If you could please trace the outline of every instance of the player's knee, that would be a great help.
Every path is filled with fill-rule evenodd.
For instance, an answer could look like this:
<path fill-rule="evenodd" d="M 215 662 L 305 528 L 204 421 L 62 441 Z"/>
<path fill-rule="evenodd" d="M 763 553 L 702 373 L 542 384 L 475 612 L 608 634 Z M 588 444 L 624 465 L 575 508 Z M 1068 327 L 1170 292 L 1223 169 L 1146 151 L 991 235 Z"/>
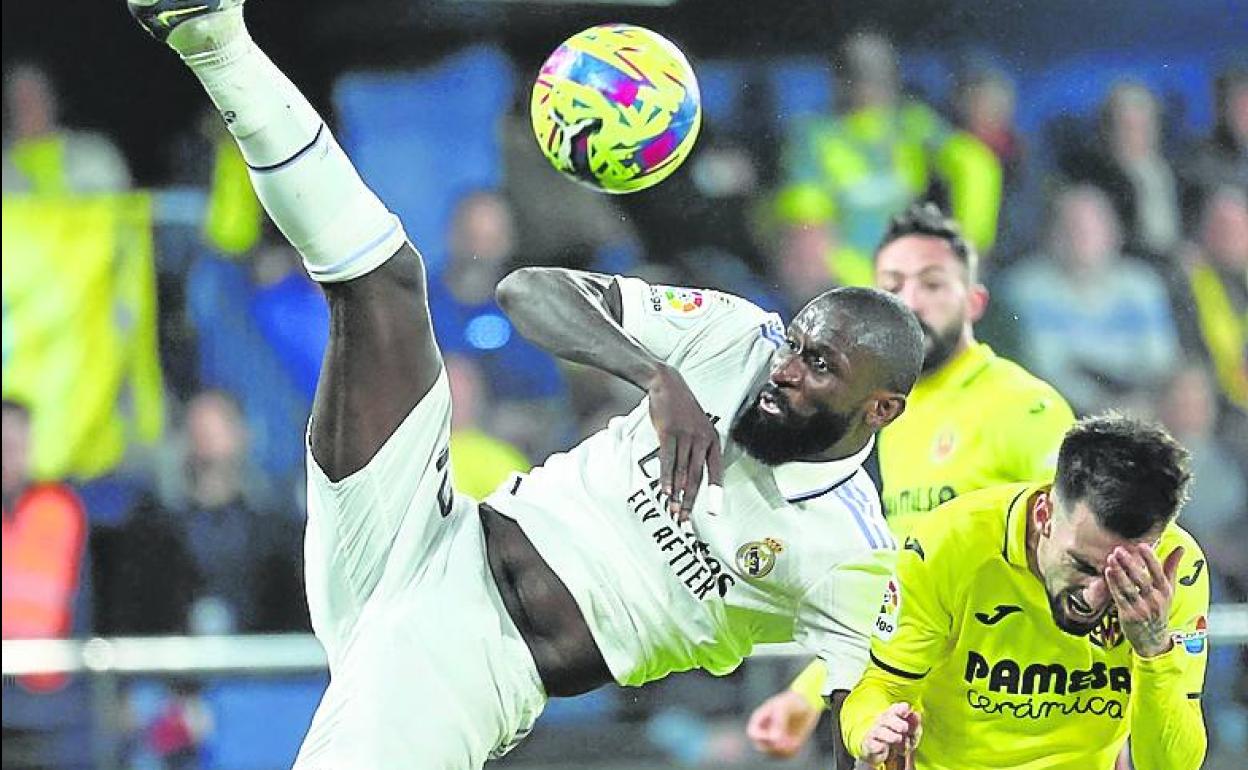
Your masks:
<path fill-rule="evenodd" d="M 395 310 L 410 316 L 414 304 L 421 314 L 427 313 L 427 276 L 422 257 L 413 245 L 405 241 L 387 257 L 383 258 L 379 267 L 349 280 L 323 283 L 322 288 L 330 302 L 332 312 L 337 304 L 334 300 L 347 299 L 354 303 L 375 306 L 380 310 L 387 305 L 393 305 Z"/>

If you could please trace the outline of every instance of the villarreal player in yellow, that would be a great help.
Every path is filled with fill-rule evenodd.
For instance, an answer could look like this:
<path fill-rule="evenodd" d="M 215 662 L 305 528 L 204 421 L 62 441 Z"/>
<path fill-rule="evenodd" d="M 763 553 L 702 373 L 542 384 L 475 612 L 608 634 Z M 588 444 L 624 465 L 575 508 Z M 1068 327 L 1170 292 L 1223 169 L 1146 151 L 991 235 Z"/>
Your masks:
<path fill-rule="evenodd" d="M 895 293 L 919 318 L 926 341 L 922 375 L 912 391 L 905 412 L 879 436 L 879 454 L 883 505 L 889 524 L 901 543 L 912 527 L 940 505 L 969 492 L 1001 484 L 1051 480 L 1063 435 L 1075 422 L 1070 407 L 1054 388 L 974 339 L 973 325 L 984 313 L 988 300 L 987 290 L 977 281 L 977 255 L 956 224 L 932 204 L 915 204 L 893 219 L 875 257 L 876 287 Z M 757 707 L 746 729 L 758 749 L 779 757 L 793 756 L 813 732 L 825 703 L 825 667 L 815 660 L 788 688 Z"/>
<path fill-rule="evenodd" d="M 872 644 L 870 667 L 843 705 L 840 721 L 845 744 L 863 768 L 912 758 L 916 770 L 982 770 L 1002 768 L 1037 770 L 1110 770 L 1128 737 L 1135 770 L 1198 770 L 1207 747 L 1200 702 L 1207 655 L 1206 628 L 1210 584 L 1199 545 L 1175 523 L 1188 479 L 1186 452 L 1161 429 L 1116 415 L 1083 420 L 1068 433 L 1061 447 L 1055 481 L 1050 485 L 1008 485 L 962 496 L 917 525 L 899 558 L 895 580 L 887 589 Z"/>
<path fill-rule="evenodd" d="M 988 292 L 977 280 L 977 255 L 953 222 L 931 203 L 914 205 L 893 219 L 875 259 L 876 286 L 897 295 L 919 317 L 926 341 L 923 371 L 902 417 L 881 434 L 879 455 L 885 513 L 894 532 L 901 541 L 916 522 L 943 503 L 968 492 L 1010 482 L 1051 480 L 1058 446 L 1075 419 L 1069 406 L 1053 387 L 1011 361 L 997 356 L 987 344 L 976 342 L 972 326 L 986 311 Z"/>

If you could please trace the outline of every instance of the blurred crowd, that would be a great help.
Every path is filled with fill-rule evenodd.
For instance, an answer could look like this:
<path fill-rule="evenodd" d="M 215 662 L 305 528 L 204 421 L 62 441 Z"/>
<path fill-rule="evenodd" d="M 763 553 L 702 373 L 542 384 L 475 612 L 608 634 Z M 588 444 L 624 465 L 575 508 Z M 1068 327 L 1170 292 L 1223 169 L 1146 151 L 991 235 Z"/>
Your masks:
<path fill-rule="evenodd" d="M 948 103 L 936 103 L 903 84 L 897 54 L 886 37 L 852 34 L 834 58 L 835 98 L 828 109 L 781 126 L 708 124 L 685 170 L 649 193 L 610 199 L 557 178 L 534 145 L 525 115 L 526 86 L 497 126 L 502 184 L 455 194 L 443 254 L 431 255 L 430 306 L 453 392 L 452 463 L 457 486 L 474 497 L 588 434 L 637 402 L 641 394 L 601 373 L 557 362 L 519 336 L 495 303 L 493 287 L 508 270 L 528 263 L 636 274 L 659 283 L 717 288 L 739 294 L 787 317 L 827 287 L 873 282 L 872 254 L 889 218 L 914 200 L 933 200 L 958 219 L 979 250 L 992 304 L 978 335 L 1058 388 L 1081 415 L 1116 408 L 1157 418 L 1192 451 L 1196 483 L 1180 520 L 1208 553 L 1217 603 L 1248 600 L 1248 100 L 1248 68 L 1217 73 L 1215 123 L 1205 135 L 1190 135 L 1172 118 L 1176 94 L 1157 93 L 1142 81 L 1121 80 L 1106 91 L 1095 117 L 1055 112 L 1043 130 L 1026 134 L 1016 126 L 1017 91 L 1009 71 L 981 61 L 959 67 Z M 7 261 L 40 259 L 13 235 L 27 205 L 71 207 L 79 200 L 134 196 L 125 158 L 109 137 L 63 125 L 55 84 L 35 63 L 6 69 L 4 87 L 3 190 L 5 196 L 4 481 L 4 638 L 51 638 L 69 635 L 218 634 L 309 630 L 301 583 L 303 435 L 327 334 L 325 304 L 251 194 L 244 164 L 215 115 L 207 114 L 168 146 L 168 191 L 152 197 L 138 226 L 151 241 L 152 341 L 160 403 L 153 417 L 137 406 L 140 387 L 120 375 L 101 403 L 41 398 L 45 381 L 10 374 L 26 344 L 9 311 L 24 299 Z M 76 687 L 63 677 L 5 678 L 5 765 L 38 755 L 49 716 L 41 701 Z M 207 729 L 192 686 L 137 732 L 136 749 L 179 767 Z M 39 444 L 70 444 L 68 428 L 88 407 L 124 414 L 124 448 L 106 468 L 75 460 L 107 439 L 103 425 L 82 424 L 81 454 L 53 453 Z M 104 270 L 118 294 L 105 299 L 125 341 L 142 316 L 106 257 Z M 1248 687 L 1232 660 L 1211 676 L 1211 701 L 1244 703 Z M 69 379 L 99 382 L 87 359 L 68 354 Z M 753 87 L 746 115 L 767 113 L 769 95 Z M 73 709 L 59 708 L 53 725 L 74 723 Z"/>

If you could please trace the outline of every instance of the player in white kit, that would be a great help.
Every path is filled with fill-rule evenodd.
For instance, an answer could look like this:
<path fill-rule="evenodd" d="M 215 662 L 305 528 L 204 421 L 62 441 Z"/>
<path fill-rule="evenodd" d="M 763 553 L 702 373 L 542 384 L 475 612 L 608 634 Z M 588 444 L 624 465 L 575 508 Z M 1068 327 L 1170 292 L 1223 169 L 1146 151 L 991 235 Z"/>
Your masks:
<path fill-rule="evenodd" d="M 648 392 L 640 406 L 570 451 L 507 483 L 481 504 L 453 491 L 448 462 L 450 396 L 427 309 L 424 266 L 395 218 L 364 184 L 309 103 L 253 43 L 242 22 L 242 0 L 129 0 L 130 11 L 149 32 L 175 49 L 198 77 L 241 147 L 259 197 L 325 292 L 330 308 L 330 337 L 308 431 L 307 592 L 314 628 L 329 655 L 330 682 L 295 763 L 298 768 L 476 768 L 507 750 L 530 729 L 548 697 L 575 695 L 612 681 L 635 686 L 696 666 L 721 675 L 737 667 L 755 643 L 797 640 L 826 662 L 835 705 L 866 668 L 869 635 L 896 556 L 875 489 L 861 467 L 876 432 L 899 415 L 920 368 L 924 348 L 918 322 L 894 297 L 869 289 L 837 290 L 815 299 L 788 325 L 739 298 L 707 290 L 652 286 L 636 279 L 532 267 L 513 272 L 497 288 L 500 302 L 520 331 L 558 356 L 608 370 Z"/>

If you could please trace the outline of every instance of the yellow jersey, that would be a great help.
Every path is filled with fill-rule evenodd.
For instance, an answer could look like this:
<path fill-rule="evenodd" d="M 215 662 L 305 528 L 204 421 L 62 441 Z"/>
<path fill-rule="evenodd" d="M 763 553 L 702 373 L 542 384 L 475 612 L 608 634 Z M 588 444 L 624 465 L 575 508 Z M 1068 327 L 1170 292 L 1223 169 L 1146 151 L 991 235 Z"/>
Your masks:
<path fill-rule="evenodd" d="M 931 375 L 920 379 L 911 392 L 905 412 L 881 434 L 879 446 L 882 500 L 889 525 L 901 541 L 918 519 L 963 493 L 1012 482 L 1051 481 L 1055 470 L 1058 449 L 1066 432 L 1076 421 L 1069 405 L 1053 387 L 1008 359 L 998 357 L 987 344 L 980 343 L 968 348 Z"/>
<path fill-rule="evenodd" d="M 987 344 L 979 343 L 960 353 L 935 372 L 919 380 L 909 396 L 905 412 L 879 435 L 879 457 L 883 489 L 882 498 L 886 519 L 900 543 L 915 524 L 940 505 L 968 492 L 1015 482 L 1049 482 L 1054 476 L 1058 450 L 1065 434 L 1075 421 L 1072 409 L 1053 387 L 1008 359 L 998 357 Z M 825 667 L 815 660 L 789 686 L 817 709 L 824 708 L 827 693 Z"/>
<path fill-rule="evenodd" d="M 1168 623 L 1175 643 L 1170 651 L 1149 659 L 1137 658 L 1111 611 L 1093 633 L 1082 637 L 1065 633 L 1054 624 L 1045 587 L 1028 566 L 1026 539 L 1031 500 L 1043 485 L 1008 485 L 962 496 L 917 525 L 899 557 L 896 577 L 887 590 L 872 642 L 871 666 L 844 703 L 840 724 L 848 747 L 855 753 L 880 713 L 895 702 L 909 702 L 920 711 L 924 725 L 914 758 L 917 770 L 973 770 L 1008 767 L 1029 770 L 1110 770 L 1129 733 L 1137 770 L 1197 770 L 1204 756 L 1205 740 L 1200 704 L 1207 653 L 1206 620 L 1209 603 L 1209 577 L 1199 545 L 1175 524 L 1165 529 L 1157 550 L 1162 560 L 1177 546 L 1184 546 Z"/>

